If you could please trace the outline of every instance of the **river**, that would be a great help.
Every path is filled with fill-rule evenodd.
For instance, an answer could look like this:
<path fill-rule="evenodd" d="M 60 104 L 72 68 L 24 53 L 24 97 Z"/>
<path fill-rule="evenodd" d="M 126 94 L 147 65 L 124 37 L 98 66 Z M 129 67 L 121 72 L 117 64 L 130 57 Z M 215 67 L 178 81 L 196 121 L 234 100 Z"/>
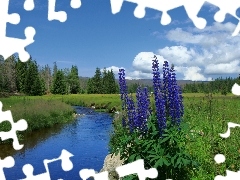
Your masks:
<path fill-rule="evenodd" d="M 61 179 L 68 180 L 75 180 L 81 179 L 78 172 L 82 169 L 93 169 L 99 172 L 103 166 L 104 160 L 108 152 L 108 144 L 110 136 L 109 135 L 112 128 L 112 121 L 113 119 L 109 114 L 97 112 L 91 109 L 77 106 L 75 108 L 78 114 L 86 114 L 78 117 L 75 121 L 64 125 L 57 125 L 52 128 L 49 128 L 38 131 L 28 135 L 24 142 L 24 147 L 22 150 L 16 151 L 11 146 L 5 145 L 1 145 L 0 152 L 1 159 L 7 156 L 10 156 L 14 157 L 15 163 L 14 167 L 4 169 L 6 180 L 13 180 L 26 178 L 21 168 L 26 164 L 31 164 L 34 168 L 33 174 L 36 175 L 46 173 L 46 170 L 43 163 L 43 159 L 50 159 L 58 158 L 61 154 L 62 150 L 64 149 L 73 155 L 70 159 L 73 164 L 73 168 L 70 171 L 64 172 L 61 166 L 61 160 L 53 162 L 48 165 L 50 179 L 53 180 Z"/>

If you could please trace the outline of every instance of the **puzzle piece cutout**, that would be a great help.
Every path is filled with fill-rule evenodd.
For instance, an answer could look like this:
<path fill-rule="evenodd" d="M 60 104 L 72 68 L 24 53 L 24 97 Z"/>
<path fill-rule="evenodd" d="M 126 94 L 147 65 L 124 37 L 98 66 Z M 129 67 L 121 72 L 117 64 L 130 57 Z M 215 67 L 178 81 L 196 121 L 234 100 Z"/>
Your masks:
<path fill-rule="evenodd" d="M 219 135 L 224 138 L 228 138 L 230 135 L 230 128 L 240 127 L 240 124 L 232 123 L 233 122 L 228 122 L 228 128 L 226 133 L 222 134 Z"/>
<path fill-rule="evenodd" d="M 164 0 L 150 0 L 146 1 L 142 0 L 125 0 L 125 1 L 137 4 L 137 6 L 134 11 L 134 16 L 138 18 L 142 18 L 144 17 L 146 12 L 145 8 L 155 9 L 153 10 L 161 11 L 162 15 L 160 23 L 163 25 L 167 25 L 171 22 L 171 18 L 168 13 L 168 11 L 183 6 L 185 9 L 188 16 L 192 21 L 196 27 L 200 29 L 204 29 L 205 28 L 207 23 L 206 19 L 199 17 L 198 18 L 198 14 L 205 2 L 208 2 L 220 8 L 220 11 L 215 14 L 214 19 L 218 22 L 223 22 L 227 13 L 238 19 L 239 21 L 240 22 L 240 18 L 236 15 L 236 11 L 240 6 L 240 1 L 238 0 L 223 1 L 215 0 L 194 0 L 196 1 L 188 0 L 172 0 L 168 1 Z M 124 0 L 110 0 L 112 12 L 114 14 L 120 12 Z M 240 23 L 236 26 L 236 28 L 232 35 L 232 36 L 236 36 L 239 33 L 240 29 Z"/>
<path fill-rule="evenodd" d="M 15 165 L 15 161 L 13 157 L 9 156 L 7 157 L 2 160 L 1 159 L 0 157 L 0 179 L 2 180 L 6 180 L 5 173 L 4 175 L 3 168 L 10 168 L 14 166 Z"/>
<path fill-rule="evenodd" d="M 226 176 L 217 175 L 214 179 L 215 180 L 239 180 L 240 178 L 240 171 L 236 172 L 231 171 L 227 170 L 226 171 Z"/>
<path fill-rule="evenodd" d="M 34 168 L 33 167 L 31 164 L 25 164 L 22 169 L 23 172 L 26 176 L 26 178 L 21 180 L 51 180 L 50 176 L 50 172 L 48 166 L 48 164 L 56 161 L 61 160 L 61 166 L 64 171 L 70 171 L 73 167 L 73 165 L 70 159 L 70 158 L 74 155 L 67 151 L 68 150 L 63 149 L 60 156 L 58 158 L 52 159 L 50 160 L 46 159 L 43 161 L 46 171 L 47 172 L 36 175 L 33 175 Z"/>
<path fill-rule="evenodd" d="M 140 159 L 133 162 L 116 168 L 116 172 L 117 172 L 120 178 L 126 176 L 133 174 L 137 174 L 139 179 L 140 180 L 146 180 L 144 179 L 149 178 L 153 179 L 157 177 L 158 176 L 158 172 L 155 167 L 148 170 L 145 170 L 144 165 L 144 160 L 142 159 Z M 108 180 L 108 172 L 106 171 L 98 173 L 97 173 L 92 169 L 82 169 L 79 173 L 80 177 L 84 180 L 86 180 L 91 177 L 92 177 L 96 180 Z"/>
<path fill-rule="evenodd" d="M 9 0 L 1 0 L 0 3 L 0 40 L 1 38 L 0 45 L 0 54 L 6 59 L 10 56 L 15 53 L 18 53 L 20 58 L 22 62 L 26 62 L 30 57 L 30 55 L 25 51 L 25 47 L 33 43 L 34 41 L 33 37 L 35 36 L 35 30 L 33 27 L 29 27 L 25 28 L 25 32 L 26 39 L 21 39 L 9 37 L 6 37 L 6 27 L 8 22 L 12 24 L 17 24 L 20 22 L 20 18 L 19 14 L 15 13 L 11 14 L 8 14 L 9 2 Z"/>
<path fill-rule="evenodd" d="M 147 170 L 144 167 L 144 161 L 143 159 L 139 159 L 134 162 L 121 166 L 116 168 L 116 172 L 117 172 L 120 178 L 126 176 L 133 174 L 137 174 L 139 180 L 146 180 L 144 179 L 148 178 L 152 179 L 157 178 L 158 174 L 158 170 L 157 172 L 156 168 L 151 168 Z"/>
<path fill-rule="evenodd" d="M 226 170 L 226 176 L 218 175 L 213 179 L 215 180 L 236 180 L 240 179 L 240 171 L 237 172 Z M 219 135 L 224 138 L 228 138 L 230 135 L 230 128 L 240 127 L 240 124 L 236 124 L 236 123 L 229 122 L 228 125 L 228 129 L 226 133 L 222 134 Z M 225 161 L 226 160 L 224 155 L 222 154 L 217 154 L 214 159 L 216 163 L 221 164 L 219 163 L 224 163 Z"/>
<path fill-rule="evenodd" d="M 240 96 L 240 86 L 236 83 L 233 85 L 231 90 L 234 95 L 239 96 Z"/>
<path fill-rule="evenodd" d="M 240 7 L 240 1 L 238 0 L 218 1 L 220 0 L 206 0 L 210 3 L 220 8 L 220 10 L 215 14 L 214 18 L 217 22 L 221 22 L 220 23 L 224 21 L 227 14 L 229 14 L 237 19 L 238 19 L 239 22 L 235 29 L 235 30 L 232 35 L 233 36 L 235 36 L 239 34 L 240 30 L 240 16 L 239 18 L 236 14 L 237 9 Z"/>
<path fill-rule="evenodd" d="M 67 19 L 67 13 L 64 11 L 60 11 L 56 12 L 55 10 L 56 0 L 48 0 L 48 19 L 49 21 L 56 20 L 60 21 L 61 22 L 65 22 Z M 71 0 L 70 2 L 70 6 L 75 9 L 80 8 L 81 6 L 81 0 Z"/>
<path fill-rule="evenodd" d="M 106 171 L 100 173 L 96 173 L 93 169 L 82 169 L 82 171 L 81 169 L 79 173 L 80 177 L 84 180 L 87 180 L 88 178 L 93 177 L 94 179 L 95 180 L 108 180 L 108 172 Z"/>
<path fill-rule="evenodd" d="M 25 0 L 24 5 L 24 9 L 27 11 L 32 11 L 34 9 L 35 5 L 34 4 L 34 0 Z"/>
<path fill-rule="evenodd" d="M 13 147 L 15 150 L 19 150 L 22 149 L 23 145 L 20 145 L 18 140 L 16 132 L 19 131 L 23 131 L 27 129 L 28 125 L 26 121 L 27 120 L 22 119 L 18 121 L 15 123 L 13 120 L 12 115 L 10 110 L 3 112 L 2 109 L 2 103 L 0 100 L 0 123 L 4 121 L 8 121 L 11 125 L 11 130 L 7 132 L 0 132 L 0 137 L 2 140 L 3 141 L 9 139 L 13 139 Z"/>

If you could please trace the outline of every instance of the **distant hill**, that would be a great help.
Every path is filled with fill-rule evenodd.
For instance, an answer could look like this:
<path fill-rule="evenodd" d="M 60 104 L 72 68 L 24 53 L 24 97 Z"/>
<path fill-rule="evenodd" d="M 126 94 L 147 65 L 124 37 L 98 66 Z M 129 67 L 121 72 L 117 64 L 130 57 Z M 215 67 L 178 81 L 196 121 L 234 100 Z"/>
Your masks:
<path fill-rule="evenodd" d="M 138 84 L 142 85 L 151 86 L 153 85 L 152 79 L 135 79 L 129 80 L 127 79 L 126 81 L 128 85 L 137 83 Z M 183 80 L 178 80 L 177 83 L 178 85 L 183 86 L 186 84 L 190 84 L 195 82 L 196 83 L 200 83 L 204 82 L 205 83 L 209 81 L 199 81 Z M 82 87 L 86 87 L 88 79 L 90 78 L 88 77 L 81 77 L 80 75 L 79 79 L 80 77 L 80 82 L 82 83 Z M 117 84 L 118 83 L 118 79 L 116 79 Z"/>
<path fill-rule="evenodd" d="M 135 83 L 143 85 L 152 86 L 153 84 L 152 79 L 140 79 L 136 80 L 126 80 L 128 85 L 129 84 Z M 204 82 L 205 83 L 209 81 L 199 81 L 183 80 L 177 80 L 177 84 L 181 86 L 184 86 L 186 84 L 190 84 L 195 82 L 196 83 L 200 83 Z"/>

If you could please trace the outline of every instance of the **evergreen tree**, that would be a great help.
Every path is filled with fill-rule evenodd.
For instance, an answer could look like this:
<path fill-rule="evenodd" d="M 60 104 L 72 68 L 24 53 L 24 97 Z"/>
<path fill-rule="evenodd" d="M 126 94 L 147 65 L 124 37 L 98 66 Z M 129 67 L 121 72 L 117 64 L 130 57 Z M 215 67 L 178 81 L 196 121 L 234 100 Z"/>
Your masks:
<path fill-rule="evenodd" d="M 96 94 L 102 94 L 103 92 L 102 77 L 101 71 L 100 68 L 97 67 L 95 73 L 95 74 L 92 80 L 93 86 L 93 93 Z"/>
<path fill-rule="evenodd" d="M 117 93 L 117 88 L 118 86 L 115 80 L 115 76 L 112 69 L 108 72 L 108 79 L 109 83 L 108 88 L 108 92 L 109 94 L 113 94 Z"/>
<path fill-rule="evenodd" d="M 62 94 L 62 95 L 67 93 L 66 90 L 66 84 L 64 76 L 64 72 L 61 70 L 57 70 L 56 74 L 53 81 L 52 92 L 54 94 Z"/>
<path fill-rule="evenodd" d="M 76 94 L 80 92 L 80 83 L 78 74 L 78 70 L 77 66 L 72 66 L 69 76 L 68 80 L 69 78 L 70 92 L 72 94 Z"/>
<path fill-rule="evenodd" d="M 27 63 L 28 67 L 26 74 L 24 86 L 24 93 L 28 94 L 26 95 L 31 95 L 35 96 L 42 95 L 45 93 L 44 83 L 42 79 L 41 81 L 40 75 L 38 71 L 38 66 L 35 60 L 34 62 L 31 57 L 26 63 Z"/>
<path fill-rule="evenodd" d="M 94 92 L 94 88 L 93 79 L 91 78 L 89 78 L 87 84 L 87 93 L 89 94 L 93 94 Z"/>
<path fill-rule="evenodd" d="M 104 67 L 102 75 L 102 88 L 103 86 L 102 92 L 103 94 L 107 94 L 108 93 L 109 83 L 108 74 L 106 68 Z"/>

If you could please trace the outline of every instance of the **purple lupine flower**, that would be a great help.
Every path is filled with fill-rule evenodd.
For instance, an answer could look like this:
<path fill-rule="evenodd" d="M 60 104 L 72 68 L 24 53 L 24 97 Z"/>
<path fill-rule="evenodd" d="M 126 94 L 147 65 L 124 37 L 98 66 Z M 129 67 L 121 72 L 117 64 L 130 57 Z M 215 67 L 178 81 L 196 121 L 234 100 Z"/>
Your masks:
<path fill-rule="evenodd" d="M 181 119 L 183 115 L 183 109 L 182 94 L 180 86 L 177 85 L 176 75 L 174 71 L 175 71 L 173 66 L 172 66 L 170 71 L 171 73 L 171 91 L 172 99 L 171 97 L 170 116 L 172 121 L 172 125 L 180 125 Z"/>
<path fill-rule="evenodd" d="M 153 78 L 154 94 L 156 109 L 156 114 L 158 122 L 159 127 L 160 135 L 162 135 L 163 131 L 166 127 L 166 123 L 165 108 L 165 100 L 162 95 L 161 90 L 161 83 L 159 69 L 158 63 L 159 64 L 157 59 L 155 55 L 154 58 L 152 65 L 153 74 Z"/>
<path fill-rule="evenodd" d="M 127 87 L 125 77 L 125 70 L 123 69 L 119 69 L 119 74 L 118 72 L 119 76 L 119 84 L 120 88 L 121 100 L 125 100 L 127 96 Z"/>
<path fill-rule="evenodd" d="M 134 101 L 132 97 L 127 97 L 127 107 L 128 121 L 129 129 L 130 127 L 130 132 L 134 132 L 132 131 L 137 127 L 138 123 L 138 119 L 135 107 Z"/>
<path fill-rule="evenodd" d="M 148 110 L 149 112 L 149 107 L 150 103 L 149 96 L 147 88 L 142 89 L 139 87 L 138 87 L 136 95 L 137 101 L 137 111 L 138 121 L 138 125 L 137 125 L 140 130 L 144 132 L 147 131 L 147 120 L 149 116 Z"/>
<path fill-rule="evenodd" d="M 125 77 L 125 70 L 123 69 L 119 69 L 119 82 L 120 92 L 122 104 L 122 110 L 124 111 L 126 108 L 128 96 L 127 91 L 127 87 Z M 126 124 L 126 121 L 124 117 L 123 116 L 122 123 L 125 128 Z"/>

